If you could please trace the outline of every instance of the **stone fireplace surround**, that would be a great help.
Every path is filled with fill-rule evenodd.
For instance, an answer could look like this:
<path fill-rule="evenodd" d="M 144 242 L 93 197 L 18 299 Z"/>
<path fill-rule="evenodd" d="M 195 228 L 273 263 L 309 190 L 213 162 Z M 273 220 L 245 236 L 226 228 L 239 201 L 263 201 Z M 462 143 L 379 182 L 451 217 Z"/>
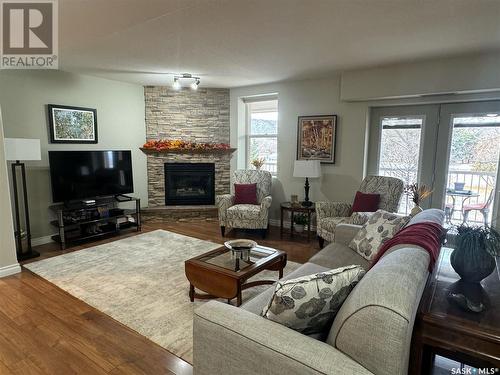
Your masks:
<path fill-rule="evenodd" d="M 230 192 L 230 160 L 231 154 L 183 154 L 173 153 L 159 154 L 147 155 L 148 189 L 149 207 L 165 207 L 164 164 L 173 162 L 192 163 L 215 163 L 215 195 L 226 194 Z"/>
<path fill-rule="evenodd" d="M 144 86 L 145 106 L 146 140 L 169 139 L 179 139 L 201 143 L 230 143 L 229 109 L 230 105 L 229 89 L 207 88 L 200 87 L 196 92 L 188 88 L 176 90 L 166 86 Z M 143 210 L 143 218 L 147 220 L 150 218 L 157 221 L 168 221 L 189 218 L 217 218 L 217 210 L 215 206 L 198 205 L 194 206 L 165 206 L 164 164 L 173 162 L 186 163 L 215 163 L 215 195 L 230 193 L 230 160 L 234 150 L 223 152 L 218 151 L 199 153 L 190 151 L 180 152 L 147 152 L 147 163 L 149 207 Z"/>

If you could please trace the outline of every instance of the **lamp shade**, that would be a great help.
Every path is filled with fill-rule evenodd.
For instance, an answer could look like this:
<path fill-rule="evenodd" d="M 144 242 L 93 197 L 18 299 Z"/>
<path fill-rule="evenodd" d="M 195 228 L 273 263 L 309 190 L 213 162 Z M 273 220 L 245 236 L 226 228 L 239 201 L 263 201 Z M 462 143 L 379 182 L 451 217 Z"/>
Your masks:
<path fill-rule="evenodd" d="M 22 161 L 37 160 L 41 160 L 40 141 L 39 139 L 12 138 L 11 138 L 4 138 L 5 146 L 5 154 L 7 160 Z"/>
<path fill-rule="evenodd" d="M 321 165 L 319 160 L 296 160 L 294 166 L 293 176 L 296 177 L 319 178 L 321 175 Z"/>

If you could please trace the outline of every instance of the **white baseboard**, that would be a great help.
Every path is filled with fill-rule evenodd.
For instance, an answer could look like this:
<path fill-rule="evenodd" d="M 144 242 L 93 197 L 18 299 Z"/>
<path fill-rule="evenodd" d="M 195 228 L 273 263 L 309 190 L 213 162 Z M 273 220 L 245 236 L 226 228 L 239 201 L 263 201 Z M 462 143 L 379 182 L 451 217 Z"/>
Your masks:
<path fill-rule="evenodd" d="M 45 236 L 36 238 L 32 238 L 31 242 L 32 244 L 32 246 L 37 246 L 53 242 L 52 238 L 50 237 L 53 235 L 47 235 L 49 236 Z"/>
<path fill-rule="evenodd" d="M 15 274 L 21 272 L 21 268 L 19 264 L 18 263 L 7 266 L 1 267 L 0 268 L 0 278 L 1 278 Z"/>

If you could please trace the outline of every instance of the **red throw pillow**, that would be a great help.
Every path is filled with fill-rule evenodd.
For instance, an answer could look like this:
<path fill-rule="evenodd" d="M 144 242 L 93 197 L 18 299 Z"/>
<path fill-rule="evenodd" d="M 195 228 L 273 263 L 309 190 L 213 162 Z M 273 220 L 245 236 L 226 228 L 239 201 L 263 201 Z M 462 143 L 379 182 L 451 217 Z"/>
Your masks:
<path fill-rule="evenodd" d="M 234 184 L 235 191 L 235 195 L 234 204 L 257 204 L 257 192 L 256 183 L 250 184 L 238 184 Z"/>
<path fill-rule="evenodd" d="M 380 194 L 375 194 L 363 193 L 359 191 L 356 194 L 353 205 L 352 212 L 374 212 L 378 210 L 379 206 L 380 198 Z"/>

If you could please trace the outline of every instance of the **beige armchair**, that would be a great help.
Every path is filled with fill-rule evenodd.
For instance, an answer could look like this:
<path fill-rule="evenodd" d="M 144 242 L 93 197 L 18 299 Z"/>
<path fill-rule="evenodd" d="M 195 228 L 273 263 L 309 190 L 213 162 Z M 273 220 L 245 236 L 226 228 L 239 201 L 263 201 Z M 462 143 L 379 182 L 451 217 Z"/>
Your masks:
<path fill-rule="evenodd" d="M 352 203 L 322 201 L 324 202 L 316 202 L 317 233 L 320 245 L 322 248 L 325 240 L 333 242 L 335 238 L 335 229 L 338 224 L 364 224 L 370 216 L 361 214 L 352 215 Z M 404 189 L 404 184 L 402 180 L 393 177 L 377 176 L 367 176 L 362 182 L 358 191 L 365 193 L 380 194 L 380 199 L 379 208 L 391 212 L 396 212 Z"/>
<path fill-rule="evenodd" d="M 225 228 L 257 229 L 262 231 L 263 238 L 267 235 L 269 209 L 271 205 L 272 201 L 271 193 L 272 177 L 269 171 L 247 170 L 238 170 L 234 172 L 233 179 L 234 183 L 246 184 L 257 183 L 257 205 L 247 204 L 240 204 L 234 205 L 234 195 L 230 194 L 220 195 L 216 197 L 216 206 L 217 204 L 222 237 L 225 236 Z"/>

